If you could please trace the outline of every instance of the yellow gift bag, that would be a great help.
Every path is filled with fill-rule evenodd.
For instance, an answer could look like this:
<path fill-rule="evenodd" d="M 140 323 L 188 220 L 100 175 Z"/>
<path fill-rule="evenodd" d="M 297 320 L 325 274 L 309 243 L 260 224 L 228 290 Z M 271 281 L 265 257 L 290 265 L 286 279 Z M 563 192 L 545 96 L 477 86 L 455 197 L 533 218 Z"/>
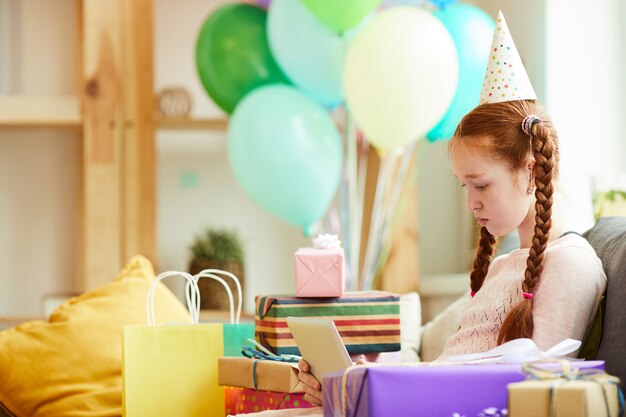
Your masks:
<path fill-rule="evenodd" d="M 199 290 L 193 277 L 189 273 L 169 271 L 156 277 L 149 290 L 146 302 L 148 326 L 125 326 L 123 344 L 123 416 L 128 417 L 166 417 L 174 416 L 197 417 L 223 417 L 225 413 L 224 408 L 224 391 L 217 383 L 217 358 L 223 355 L 223 335 L 222 324 L 218 323 L 199 324 Z M 187 298 L 191 319 L 190 324 L 168 324 L 156 325 L 154 314 L 154 291 L 159 280 L 176 275 L 184 277 L 190 286 L 190 294 Z"/>

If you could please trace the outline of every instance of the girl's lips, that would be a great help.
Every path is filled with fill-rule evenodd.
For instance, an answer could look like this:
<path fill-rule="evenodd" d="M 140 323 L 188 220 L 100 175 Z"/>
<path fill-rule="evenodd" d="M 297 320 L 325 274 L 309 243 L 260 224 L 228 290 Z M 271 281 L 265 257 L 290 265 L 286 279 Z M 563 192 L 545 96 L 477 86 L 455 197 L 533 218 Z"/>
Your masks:
<path fill-rule="evenodd" d="M 488 219 L 480 218 L 478 218 L 476 219 L 478 223 L 482 226 L 486 225 L 488 221 Z"/>

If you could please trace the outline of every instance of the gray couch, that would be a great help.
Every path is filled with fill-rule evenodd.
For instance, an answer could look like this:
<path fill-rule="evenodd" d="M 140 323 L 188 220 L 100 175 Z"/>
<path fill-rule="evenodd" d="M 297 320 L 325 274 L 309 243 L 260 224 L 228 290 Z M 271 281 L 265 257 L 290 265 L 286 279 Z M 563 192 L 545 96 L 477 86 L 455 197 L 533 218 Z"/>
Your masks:
<path fill-rule="evenodd" d="M 621 384 L 623 391 L 626 387 L 626 217 L 607 217 L 599 219 L 595 225 L 583 235 L 594 248 L 603 265 L 607 278 L 606 303 L 603 321 L 601 338 L 595 359 L 606 361 L 606 372 L 619 377 L 622 382 Z"/>

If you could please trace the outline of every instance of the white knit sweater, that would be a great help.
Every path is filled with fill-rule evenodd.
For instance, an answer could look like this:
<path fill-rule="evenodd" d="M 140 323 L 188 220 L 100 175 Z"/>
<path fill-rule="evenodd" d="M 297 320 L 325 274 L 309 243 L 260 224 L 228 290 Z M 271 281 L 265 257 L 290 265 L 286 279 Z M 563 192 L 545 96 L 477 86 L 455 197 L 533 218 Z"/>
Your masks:
<path fill-rule="evenodd" d="M 595 315 L 599 300 L 606 287 L 606 278 L 600 261 L 593 249 L 585 239 L 575 234 L 569 234 L 549 243 L 544 256 L 544 269 L 535 293 L 533 309 L 534 325 L 533 339 L 540 349 L 545 350 L 566 338 L 578 340 L 583 339 Z M 521 287 L 528 255 L 528 249 L 518 249 L 510 253 L 494 259 L 482 287 L 467 305 L 462 315 L 459 331 L 447 341 L 440 359 L 458 355 L 483 352 L 496 347 L 498 333 L 509 310 L 523 300 Z"/>

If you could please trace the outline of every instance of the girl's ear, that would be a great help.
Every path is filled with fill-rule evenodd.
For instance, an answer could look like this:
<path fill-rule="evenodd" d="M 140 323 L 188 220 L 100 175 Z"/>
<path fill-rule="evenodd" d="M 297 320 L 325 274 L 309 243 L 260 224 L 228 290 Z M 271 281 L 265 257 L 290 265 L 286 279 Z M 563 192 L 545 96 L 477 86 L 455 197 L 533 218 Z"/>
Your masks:
<path fill-rule="evenodd" d="M 530 181 L 532 182 L 530 183 L 534 183 L 535 176 L 533 170 L 535 162 L 534 158 L 529 158 L 526 164 Z"/>

